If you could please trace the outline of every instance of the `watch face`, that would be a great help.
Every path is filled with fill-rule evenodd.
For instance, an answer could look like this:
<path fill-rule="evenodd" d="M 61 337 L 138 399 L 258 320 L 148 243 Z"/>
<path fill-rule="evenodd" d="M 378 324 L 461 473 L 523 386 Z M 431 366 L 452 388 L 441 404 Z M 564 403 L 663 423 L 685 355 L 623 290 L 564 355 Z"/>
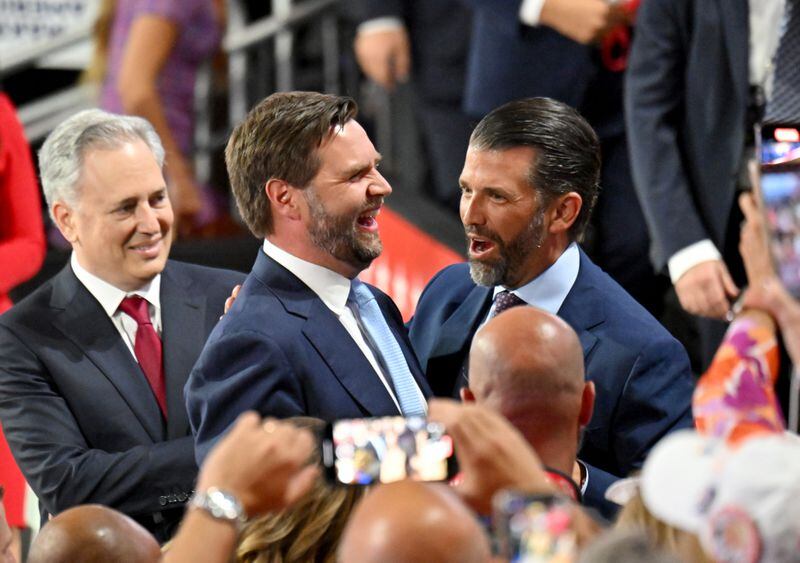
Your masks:
<path fill-rule="evenodd" d="M 205 495 L 206 501 L 203 506 L 210 512 L 213 517 L 233 521 L 243 519 L 243 509 L 237 499 L 232 495 L 218 489 L 210 488 Z"/>

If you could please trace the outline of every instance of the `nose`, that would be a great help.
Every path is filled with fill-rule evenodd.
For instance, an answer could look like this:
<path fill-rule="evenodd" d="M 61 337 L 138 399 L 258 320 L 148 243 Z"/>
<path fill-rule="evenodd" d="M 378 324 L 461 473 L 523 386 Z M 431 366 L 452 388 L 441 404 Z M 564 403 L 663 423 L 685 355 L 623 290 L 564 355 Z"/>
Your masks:
<path fill-rule="evenodd" d="M 145 202 L 137 208 L 137 225 L 140 232 L 148 234 L 154 234 L 160 232 L 159 216 L 157 210 L 151 206 L 149 202 Z"/>
<path fill-rule="evenodd" d="M 479 225 L 485 223 L 485 216 L 479 199 L 473 195 L 467 195 L 466 193 L 462 193 L 460 204 L 460 214 L 463 226 L 474 225 Z"/>
<path fill-rule="evenodd" d="M 387 196 L 391 194 L 393 190 L 388 182 L 376 168 L 373 172 L 374 176 L 373 181 L 370 182 L 369 187 L 369 195 L 374 196 Z"/>

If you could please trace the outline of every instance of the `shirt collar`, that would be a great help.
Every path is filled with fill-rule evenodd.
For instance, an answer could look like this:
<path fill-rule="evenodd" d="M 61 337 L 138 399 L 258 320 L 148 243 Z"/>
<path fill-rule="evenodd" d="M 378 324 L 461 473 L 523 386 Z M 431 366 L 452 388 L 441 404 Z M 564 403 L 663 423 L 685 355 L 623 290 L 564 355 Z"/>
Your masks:
<path fill-rule="evenodd" d="M 580 269 L 580 255 L 577 244 L 573 241 L 553 264 L 538 276 L 525 285 L 511 291 L 528 304 L 556 315 L 575 282 Z M 507 288 L 495 285 L 493 297 Z"/>
<path fill-rule="evenodd" d="M 158 311 L 160 307 L 160 274 L 156 275 L 152 280 L 136 291 L 126 292 L 112 285 L 83 268 L 80 264 L 75 253 L 73 251 L 70 261 L 73 271 L 78 279 L 95 298 L 100 304 L 109 317 L 113 317 L 122 301 L 126 296 L 137 295 L 142 297 Z"/>
<path fill-rule="evenodd" d="M 332 312 L 339 316 L 344 312 L 351 287 L 351 280 L 329 269 L 301 259 L 287 252 L 265 239 L 262 250 L 270 257 L 297 277 L 315 293 Z"/>

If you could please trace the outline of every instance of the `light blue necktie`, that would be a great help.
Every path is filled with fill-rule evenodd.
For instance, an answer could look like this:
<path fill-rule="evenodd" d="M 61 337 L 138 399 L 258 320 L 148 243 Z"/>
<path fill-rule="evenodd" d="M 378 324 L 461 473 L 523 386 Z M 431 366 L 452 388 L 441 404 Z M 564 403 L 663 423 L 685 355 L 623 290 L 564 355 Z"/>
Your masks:
<path fill-rule="evenodd" d="M 353 279 L 351 289 L 351 298 L 357 305 L 362 325 L 366 331 L 373 345 L 382 358 L 384 366 L 392 380 L 402 412 L 404 416 L 417 415 L 425 415 L 425 409 L 423 400 L 400 347 L 389 327 L 378 304 L 369 288 L 358 279 Z"/>

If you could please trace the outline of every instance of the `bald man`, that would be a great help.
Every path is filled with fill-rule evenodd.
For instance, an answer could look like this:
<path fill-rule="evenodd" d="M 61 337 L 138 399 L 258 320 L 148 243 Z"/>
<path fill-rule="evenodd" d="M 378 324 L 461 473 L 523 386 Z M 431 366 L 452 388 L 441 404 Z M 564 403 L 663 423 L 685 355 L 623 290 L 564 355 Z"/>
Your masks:
<path fill-rule="evenodd" d="M 481 403 L 504 415 L 523 435 L 532 446 L 558 485 L 578 500 L 579 496 L 574 482 L 580 483 L 580 468 L 576 461 L 581 431 L 588 423 L 592 415 L 595 396 L 594 384 L 585 380 L 583 352 L 575 331 L 559 317 L 533 307 L 514 307 L 493 318 L 476 333 L 471 346 L 469 362 L 469 386 L 461 390 L 462 400 Z"/>
<path fill-rule="evenodd" d="M 118 511 L 99 505 L 82 505 L 64 511 L 47 523 L 37 536 L 31 548 L 27 563 L 103 563 L 111 561 L 123 561 L 127 563 L 153 563 L 158 561 L 161 555 L 159 545 L 153 536 L 138 523 Z"/>
<path fill-rule="evenodd" d="M 446 485 L 424 483 L 405 480 L 377 487 L 362 500 L 351 517 L 345 529 L 340 547 L 338 560 L 342 563 L 411 563 L 435 561 L 442 563 L 488 563 L 491 559 L 488 539 L 472 513 Z"/>

